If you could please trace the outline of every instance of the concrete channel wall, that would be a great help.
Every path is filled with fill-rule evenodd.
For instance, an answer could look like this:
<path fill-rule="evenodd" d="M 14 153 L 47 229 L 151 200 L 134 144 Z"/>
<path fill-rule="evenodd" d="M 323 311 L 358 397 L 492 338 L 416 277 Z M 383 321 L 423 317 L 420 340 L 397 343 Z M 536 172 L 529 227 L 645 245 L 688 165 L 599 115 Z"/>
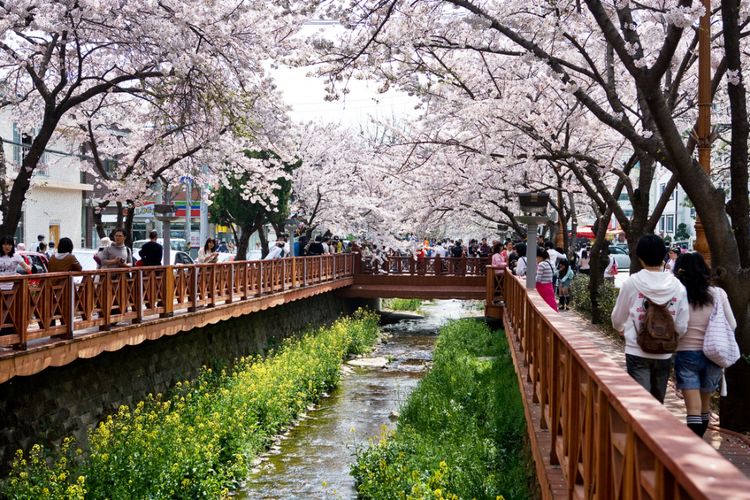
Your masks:
<path fill-rule="evenodd" d="M 164 393 L 177 382 L 194 378 L 203 366 L 220 366 L 240 356 L 263 353 L 286 337 L 333 322 L 338 317 L 368 303 L 340 297 L 333 293 L 326 293 L 237 318 L 230 319 L 195 330 L 124 348 L 114 352 L 106 352 L 90 359 L 80 359 L 71 364 L 57 368 L 49 368 L 33 376 L 14 378 L 0 385 L 0 477 L 7 473 L 9 461 L 18 448 L 28 449 L 34 443 L 57 444 L 66 436 L 75 436 L 80 443 L 85 443 L 86 430 L 123 405 L 132 405 L 149 394 Z"/>

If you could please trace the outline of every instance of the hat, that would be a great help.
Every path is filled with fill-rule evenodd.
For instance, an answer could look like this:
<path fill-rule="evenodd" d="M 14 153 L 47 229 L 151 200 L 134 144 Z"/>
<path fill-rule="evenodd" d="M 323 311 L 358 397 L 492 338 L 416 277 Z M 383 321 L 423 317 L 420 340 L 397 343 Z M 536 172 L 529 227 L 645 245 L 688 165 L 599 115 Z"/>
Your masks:
<path fill-rule="evenodd" d="M 100 239 L 100 246 L 105 247 L 110 245 L 111 243 L 111 239 L 108 237 L 104 237 Z"/>

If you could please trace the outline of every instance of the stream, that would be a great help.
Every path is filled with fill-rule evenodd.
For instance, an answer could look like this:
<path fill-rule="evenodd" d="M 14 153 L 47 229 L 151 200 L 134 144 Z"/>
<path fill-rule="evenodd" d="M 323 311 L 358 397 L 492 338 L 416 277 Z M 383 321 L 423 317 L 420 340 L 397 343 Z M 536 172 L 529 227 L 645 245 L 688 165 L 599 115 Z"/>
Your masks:
<path fill-rule="evenodd" d="M 439 327 L 448 320 L 469 316 L 476 316 L 480 311 L 472 309 L 472 303 L 456 300 L 441 300 L 422 303 L 423 318 L 403 320 L 380 328 L 389 336 L 384 343 L 378 344 L 368 358 L 380 358 L 380 366 L 366 367 L 344 365 L 339 385 L 329 396 L 324 398 L 264 456 L 236 497 L 244 499 L 287 499 L 356 498 L 354 481 L 349 473 L 356 447 L 366 446 L 371 438 L 378 438 L 384 425 L 391 429 L 395 428 L 398 409 L 429 367 L 432 351 Z M 358 363 L 368 360 L 353 360 Z"/>

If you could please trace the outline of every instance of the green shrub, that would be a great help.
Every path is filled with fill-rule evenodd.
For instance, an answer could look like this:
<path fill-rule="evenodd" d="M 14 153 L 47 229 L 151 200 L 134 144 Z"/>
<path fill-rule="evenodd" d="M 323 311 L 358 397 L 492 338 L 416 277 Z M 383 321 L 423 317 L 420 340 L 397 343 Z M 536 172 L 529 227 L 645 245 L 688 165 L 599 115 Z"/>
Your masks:
<path fill-rule="evenodd" d="M 572 302 L 575 309 L 590 317 L 592 313 L 591 297 L 589 291 L 589 276 L 582 274 L 578 274 L 573 280 L 571 287 Z M 605 317 L 609 317 L 615 305 L 619 291 L 610 280 L 604 280 L 599 288 L 597 296 L 599 301 L 599 304 Z"/>
<path fill-rule="evenodd" d="M 71 447 L 72 441 L 67 439 L 60 451 L 48 452 L 36 445 L 28 455 L 19 451 L 8 479 L 3 482 L 0 492 L 10 498 L 105 498 L 118 499 L 141 498 L 213 498 L 224 496 L 246 476 L 249 463 L 281 430 L 338 381 L 341 359 L 349 353 L 363 351 L 378 335 L 378 316 L 358 310 L 354 318 L 342 318 L 329 328 L 305 335 L 302 339 L 284 341 L 281 347 L 266 359 L 251 357 L 238 360 L 231 369 L 217 373 L 206 368 L 195 381 L 179 383 L 169 398 L 151 397 L 132 408 L 124 406 L 89 433 L 89 452 L 85 455 Z"/>
<path fill-rule="evenodd" d="M 418 311 L 422 303 L 422 299 L 412 299 L 394 298 L 392 299 L 384 299 L 383 304 L 384 308 L 396 311 Z"/>
<path fill-rule="evenodd" d="M 352 468 L 360 498 L 371 499 L 452 498 L 495 498 L 500 495 L 510 498 L 527 499 L 530 495 L 529 488 L 532 472 L 525 433 L 526 425 L 516 377 L 504 335 L 500 332 L 490 332 L 486 325 L 475 320 L 460 320 L 448 324 L 441 330 L 436 347 L 433 366 L 403 407 L 396 432 L 384 435 L 368 448 L 358 450 L 356 463 Z"/>

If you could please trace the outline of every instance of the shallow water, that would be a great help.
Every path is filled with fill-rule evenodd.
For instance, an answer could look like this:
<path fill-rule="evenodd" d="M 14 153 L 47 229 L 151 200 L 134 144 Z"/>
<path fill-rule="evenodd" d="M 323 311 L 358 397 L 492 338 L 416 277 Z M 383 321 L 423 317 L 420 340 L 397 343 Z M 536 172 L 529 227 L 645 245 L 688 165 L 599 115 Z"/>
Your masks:
<path fill-rule="evenodd" d="M 352 498 L 356 496 L 353 479 L 349 474 L 356 447 L 366 446 L 369 440 L 379 436 L 383 427 L 395 428 L 394 414 L 428 368 L 434 343 L 439 327 L 449 319 L 478 315 L 479 311 L 472 308 L 472 303 L 453 300 L 444 300 L 423 304 L 424 318 L 403 321 L 381 328 L 390 335 L 386 342 L 377 346 L 371 357 L 383 357 L 391 360 L 385 368 L 345 368 L 339 386 L 330 396 L 325 398 L 264 457 L 265 459 L 249 477 L 238 497 L 250 499 L 287 499 Z"/>

